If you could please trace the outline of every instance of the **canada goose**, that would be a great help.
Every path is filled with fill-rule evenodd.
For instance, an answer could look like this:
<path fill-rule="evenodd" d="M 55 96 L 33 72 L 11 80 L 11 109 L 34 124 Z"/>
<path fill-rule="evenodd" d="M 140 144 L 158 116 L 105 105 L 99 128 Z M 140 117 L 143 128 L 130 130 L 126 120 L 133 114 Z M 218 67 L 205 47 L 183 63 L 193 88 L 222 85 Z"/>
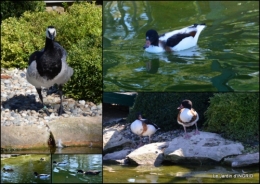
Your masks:
<path fill-rule="evenodd" d="M 73 74 L 73 69 L 67 65 L 66 61 L 67 53 L 65 49 L 58 43 L 54 41 L 56 34 L 56 29 L 52 26 L 48 26 L 46 31 L 46 35 L 45 48 L 40 51 L 36 51 L 30 55 L 29 60 L 29 65 L 27 69 L 26 76 L 27 81 L 33 85 L 36 89 L 40 99 L 43 105 L 45 111 L 49 116 L 49 113 L 43 103 L 43 98 L 41 92 L 41 87 L 49 88 L 55 84 L 57 84 L 59 88 L 60 102 L 60 107 L 58 111 L 58 115 L 60 115 L 64 112 L 62 104 L 62 85 L 68 81 Z"/>

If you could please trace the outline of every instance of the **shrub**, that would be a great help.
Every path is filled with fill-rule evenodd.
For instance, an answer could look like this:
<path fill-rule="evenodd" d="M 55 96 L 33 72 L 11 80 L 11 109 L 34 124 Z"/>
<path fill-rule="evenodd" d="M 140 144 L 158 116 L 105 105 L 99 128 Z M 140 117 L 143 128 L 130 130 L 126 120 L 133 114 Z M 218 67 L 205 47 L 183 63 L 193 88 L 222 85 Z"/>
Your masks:
<path fill-rule="evenodd" d="M 101 99 L 101 91 L 100 84 L 102 81 L 101 65 L 102 61 L 102 52 L 101 48 L 102 38 L 102 8 L 93 4 L 85 2 L 75 3 L 70 7 L 69 7 L 67 12 L 60 14 L 55 11 L 49 12 L 30 12 L 26 11 L 19 19 L 17 18 L 11 17 L 2 21 L 1 30 L 1 63 L 3 68 L 26 68 L 29 56 L 36 50 L 40 50 L 44 47 L 46 34 L 45 36 L 46 26 L 53 25 L 57 30 L 57 36 L 56 40 L 67 50 L 68 54 L 67 61 L 70 66 L 75 67 L 73 77 L 64 87 L 67 96 L 75 97 L 79 99 L 95 99 L 96 102 Z"/>
<path fill-rule="evenodd" d="M 221 133 L 224 137 L 229 138 L 235 140 L 243 141 L 256 140 L 256 137 L 259 137 L 259 93 L 218 93 L 210 98 L 210 103 L 209 107 L 205 113 L 206 119 L 206 130 L 212 132 Z"/>
<path fill-rule="evenodd" d="M 41 12 L 45 11 L 45 3 L 42 1 L 1 1 L 1 21 L 9 17 L 19 17 L 26 11 L 32 11 Z"/>
<path fill-rule="evenodd" d="M 163 92 L 165 93 L 138 93 L 134 105 L 130 108 L 130 112 L 127 118 L 128 122 L 133 122 L 136 118 L 136 113 L 141 112 L 144 118 L 151 120 L 151 122 L 155 123 L 163 130 L 171 130 L 174 128 L 182 128 L 182 126 L 177 123 L 177 116 L 179 111 L 177 108 L 181 105 L 182 100 L 187 99 L 191 100 L 193 104 L 193 108 L 198 112 L 200 118 L 198 122 L 198 126 L 201 127 L 204 121 L 204 113 L 208 106 L 209 97 L 213 96 L 213 93 L 169 93 Z"/>
<path fill-rule="evenodd" d="M 90 100 L 95 103 L 102 101 L 102 57 L 101 37 L 93 37 L 92 39 L 88 38 L 88 39 L 84 38 L 77 44 L 72 46 L 72 47 L 68 54 L 68 61 L 70 65 L 74 70 L 74 74 L 68 83 L 64 87 L 64 91 L 67 95 L 77 99 L 81 98 Z"/>

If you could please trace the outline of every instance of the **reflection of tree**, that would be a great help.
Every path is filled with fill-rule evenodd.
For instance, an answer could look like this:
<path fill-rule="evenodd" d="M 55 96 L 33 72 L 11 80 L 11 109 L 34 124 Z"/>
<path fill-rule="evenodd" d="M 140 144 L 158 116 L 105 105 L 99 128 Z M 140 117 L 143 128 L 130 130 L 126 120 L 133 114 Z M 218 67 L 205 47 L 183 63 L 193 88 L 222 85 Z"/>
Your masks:
<path fill-rule="evenodd" d="M 104 15 L 103 29 L 104 35 L 108 38 L 116 37 L 120 37 L 125 40 L 127 40 L 131 39 L 135 37 L 137 32 L 139 32 L 141 29 L 152 21 L 151 14 L 151 9 L 148 3 L 144 1 L 137 1 L 139 2 L 131 1 L 107 1 L 105 2 L 104 3 L 104 7 L 103 11 Z"/>
<path fill-rule="evenodd" d="M 146 69 L 148 73 L 154 74 L 158 72 L 159 64 L 159 59 L 151 59 L 147 61 L 146 64 Z"/>

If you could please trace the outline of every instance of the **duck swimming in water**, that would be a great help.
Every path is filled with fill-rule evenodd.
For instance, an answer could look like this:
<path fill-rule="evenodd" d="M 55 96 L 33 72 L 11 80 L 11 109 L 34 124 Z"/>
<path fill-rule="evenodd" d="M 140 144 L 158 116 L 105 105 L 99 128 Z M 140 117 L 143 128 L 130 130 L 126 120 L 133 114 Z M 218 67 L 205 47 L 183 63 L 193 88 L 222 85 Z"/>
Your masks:
<path fill-rule="evenodd" d="M 175 30 L 161 35 L 160 37 L 155 29 L 151 29 L 146 32 L 146 43 L 144 46 L 144 50 L 147 52 L 154 53 L 158 53 L 168 51 L 168 52 L 185 50 L 190 48 L 196 46 L 199 38 L 199 36 L 202 31 L 206 26 L 203 22 L 203 24 L 194 24 L 190 26 L 183 28 L 179 30 Z"/>
<path fill-rule="evenodd" d="M 12 172 L 15 171 L 11 168 L 8 169 L 4 168 L 3 167 L 3 171 L 6 172 Z"/>
<path fill-rule="evenodd" d="M 43 179 L 51 177 L 50 176 L 50 174 L 39 174 L 36 172 L 34 172 L 35 177 L 38 178 Z"/>

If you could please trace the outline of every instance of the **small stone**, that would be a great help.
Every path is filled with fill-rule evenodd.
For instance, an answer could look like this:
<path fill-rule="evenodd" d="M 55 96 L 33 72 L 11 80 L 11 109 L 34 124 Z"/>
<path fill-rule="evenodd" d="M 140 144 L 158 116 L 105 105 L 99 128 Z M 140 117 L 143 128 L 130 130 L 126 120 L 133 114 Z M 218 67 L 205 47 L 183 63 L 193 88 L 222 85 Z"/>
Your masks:
<path fill-rule="evenodd" d="M 96 107 L 95 105 L 91 107 L 91 109 L 92 111 L 97 109 L 97 105 Z"/>
<path fill-rule="evenodd" d="M 45 116 L 44 119 L 45 120 L 50 120 L 50 117 L 49 116 Z"/>
<path fill-rule="evenodd" d="M 10 84 L 12 82 L 9 80 L 4 80 L 5 85 L 6 84 Z"/>
<path fill-rule="evenodd" d="M 79 103 L 84 106 L 85 104 L 85 100 L 80 100 Z"/>
<path fill-rule="evenodd" d="M 66 118 L 70 116 L 67 114 L 62 114 L 62 116 Z"/>
<path fill-rule="evenodd" d="M 20 73 L 20 75 L 23 79 L 26 75 L 24 73 Z"/>

